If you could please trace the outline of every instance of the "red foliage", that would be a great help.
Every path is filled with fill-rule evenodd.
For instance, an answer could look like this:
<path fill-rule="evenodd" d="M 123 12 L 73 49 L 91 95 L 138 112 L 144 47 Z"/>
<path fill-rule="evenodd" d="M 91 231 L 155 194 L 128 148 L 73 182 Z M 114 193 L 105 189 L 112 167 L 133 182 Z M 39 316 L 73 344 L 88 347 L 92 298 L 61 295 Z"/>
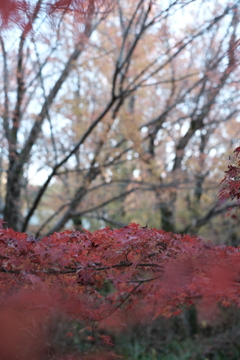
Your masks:
<path fill-rule="evenodd" d="M 10 25 L 14 24 L 18 24 L 22 26 L 25 22 L 24 16 L 28 9 L 28 6 L 26 2 L 22 0 L 7 0 L 9 1 L 4 0 L 0 0 L 0 11 L 1 29 L 4 29 L 9 27 Z"/>
<path fill-rule="evenodd" d="M 227 171 L 225 171 L 225 176 L 223 180 L 221 182 L 222 187 L 219 193 L 220 204 L 221 204 L 229 199 L 233 200 L 236 199 L 238 204 L 240 204 L 240 147 L 238 147 L 234 150 L 236 165 L 229 165 Z"/>
<path fill-rule="evenodd" d="M 0 343 L 8 344 L 7 348 L 16 349 L 26 357 L 25 349 L 29 349 L 29 358 L 36 359 L 44 355 L 37 350 L 32 354 L 32 347 L 28 347 L 28 333 L 31 332 L 38 340 L 33 349 L 45 349 L 46 336 L 43 325 L 56 313 L 63 314 L 77 320 L 85 330 L 94 323 L 94 335 L 86 334 L 85 340 L 98 342 L 103 345 L 112 343 L 107 334 L 112 331 L 120 331 L 137 323 L 150 320 L 160 315 L 169 316 L 178 314 L 184 304 L 210 307 L 219 302 L 226 306 L 232 303 L 239 305 L 240 249 L 227 246 L 214 246 L 195 236 L 174 234 L 155 229 L 142 228 L 135 224 L 114 231 L 107 228 L 90 233 L 91 232 L 65 231 L 39 240 L 9 229 L 0 229 L 1 290 L 0 309 L 9 309 L 10 313 L 4 311 L 4 321 L 9 324 Z M 18 330 L 21 326 L 27 330 L 19 334 Z M 3 355 L 7 350 L 0 346 L 0 350 Z M 111 284 L 110 292 L 105 288 Z M 13 341 L 16 347 L 10 346 Z"/>
<path fill-rule="evenodd" d="M 50 13 L 54 11 L 76 11 L 84 15 L 85 14 L 89 11 L 94 9 L 96 10 L 100 8 L 105 4 L 106 4 L 106 1 L 100 0 L 87 0 L 89 1 L 81 0 L 56 0 L 53 2 L 48 1 L 47 8 L 48 8 Z"/>
<path fill-rule="evenodd" d="M 31 23 L 31 18 L 32 18 L 41 13 L 45 13 L 49 16 L 52 16 L 56 13 L 60 13 L 73 12 L 77 14 L 83 18 L 90 13 L 98 12 L 103 11 L 108 11 L 110 5 L 107 5 L 107 0 L 50 0 L 46 1 L 38 0 L 33 1 L 31 0 L 0 0 L 0 30 L 11 28 L 15 25 L 19 26 L 23 29 L 29 30 L 29 26 Z"/>

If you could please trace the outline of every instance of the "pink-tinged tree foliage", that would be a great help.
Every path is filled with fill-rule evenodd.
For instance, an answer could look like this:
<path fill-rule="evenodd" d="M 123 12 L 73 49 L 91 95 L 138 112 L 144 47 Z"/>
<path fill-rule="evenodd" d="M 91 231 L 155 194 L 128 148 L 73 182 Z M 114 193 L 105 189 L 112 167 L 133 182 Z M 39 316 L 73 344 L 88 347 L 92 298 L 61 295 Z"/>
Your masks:
<path fill-rule="evenodd" d="M 235 199 L 239 205 L 240 203 L 240 147 L 237 147 L 234 151 L 235 165 L 230 165 L 228 166 L 228 170 L 225 171 L 225 176 L 223 180 L 221 182 L 221 189 L 219 193 L 219 197 L 220 203 L 222 203 L 229 199 L 233 200 Z"/>
<path fill-rule="evenodd" d="M 73 12 L 77 16 L 83 18 L 91 13 L 102 11 L 109 11 L 111 5 L 107 5 L 107 0 L 50 0 L 46 1 L 40 0 L 35 1 L 27 0 L 0 0 L 0 26 L 1 30 L 5 30 L 11 28 L 16 25 L 28 31 L 31 29 L 31 20 L 41 13 L 42 13 L 50 17 L 60 13 Z"/>
<path fill-rule="evenodd" d="M 196 236 L 174 234 L 155 229 L 150 229 L 133 223 L 123 228 L 115 230 L 107 228 L 93 232 L 65 231 L 39 239 L 8 229 L 0 229 L 1 286 L 0 322 L 4 325 L 0 338 L 0 351 L 4 360 L 17 358 L 22 360 L 27 358 L 38 359 L 50 356 L 48 329 L 54 316 L 65 316 L 78 322 L 81 327 L 81 341 L 93 343 L 101 350 L 113 346 L 109 333 L 120 332 L 136 323 L 143 323 L 162 315 L 167 317 L 178 314 L 184 306 L 194 304 L 202 311 L 207 308 L 213 314 L 218 302 L 225 306 L 232 304 L 239 306 L 240 253 L 238 248 L 223 245 L 215 246 Z M 111 350 L 107 353 L 83 353 L 86 359 L 113 358 Z M 78 359 L 69 355 L 62 359 Z M 68 332 L 65 337 L 73 335 Z"/>

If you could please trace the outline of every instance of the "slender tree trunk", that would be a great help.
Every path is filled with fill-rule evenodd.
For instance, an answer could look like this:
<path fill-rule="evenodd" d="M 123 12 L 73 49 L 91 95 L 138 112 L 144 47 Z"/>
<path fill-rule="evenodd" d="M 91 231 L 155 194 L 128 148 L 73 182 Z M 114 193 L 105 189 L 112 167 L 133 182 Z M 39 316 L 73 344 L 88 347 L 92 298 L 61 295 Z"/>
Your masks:
<path fill-rule="evenodd" d="M 22 216 L 21 215 L 21 191 L 23 176 L 23 167 L 19 162 L 14 155 L 9 155 L 9 164 L 7 180 L 7 189 L 5 202 L 4 215 L 4 221 L 6 221 L 5 227 L 11 228 L 17 231 L 21 231 Z"/>
<path fill-rule="evenodd" d="M 192 339 L 199 331 L 199 326 L 198 321 L 197 310 L 195 306 L 191 306 L 190 308 L 186 308 L 183 313 L 183 321 L 185 328 L 187 337 L 191 337 Z"/>
<path fill-rule="evenodd" d="M 174 216 L 173 211 L 167 203 L 160 203 L 159 206 L 160 206 L 161 224 L 161 228 L 165 231 L 170 232 L 174 232 L 175 227 L 174 222 Z"/>

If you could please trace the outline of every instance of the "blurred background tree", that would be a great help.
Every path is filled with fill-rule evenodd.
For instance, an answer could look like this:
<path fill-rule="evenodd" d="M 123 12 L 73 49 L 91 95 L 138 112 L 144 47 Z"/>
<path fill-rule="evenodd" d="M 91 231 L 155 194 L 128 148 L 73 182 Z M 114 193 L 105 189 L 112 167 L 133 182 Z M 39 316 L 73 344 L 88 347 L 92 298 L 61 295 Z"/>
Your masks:
<path fill-rule="evenodd" d="M 1 35 L 1 63 L 4 75 L 1 80 L 1 118 L 0 189 L 1 213 L 8 227 L 38 235 L 47 234 L 67 228 L 86 228 L 93 230 L 104 226 L 121 227 L 133 221 L 145 225 L 160 227 L 168 231 L 198 233 L 216 242 L 228 242 L 235 245 L 239 243 L 239 226 L 235 220 L 223 217 L 234 204 L 226 204 L 219 208 L 217 201 L 217 185 L 223 177 L 223 171 L 231 161 L 229 157 L 239 138 L 240 131 L 239 68 L 239 2 L 197 0 L 183 1 L 117 0 L 110 3 L 85 2 L 85 12 L 59 11 L 48 17 L 44 11 L 44 2 L 37 2 L 29 11 L 27 19 L 31 25 L 30 30 L 18 25 Z"/>

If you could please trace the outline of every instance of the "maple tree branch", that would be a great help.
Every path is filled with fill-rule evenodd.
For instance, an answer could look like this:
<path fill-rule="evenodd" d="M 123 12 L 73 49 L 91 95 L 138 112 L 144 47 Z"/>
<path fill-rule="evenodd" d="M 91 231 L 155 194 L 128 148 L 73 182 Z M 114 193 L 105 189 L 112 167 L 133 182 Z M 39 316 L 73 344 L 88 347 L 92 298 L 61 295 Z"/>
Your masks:
<path fill-rule="evenodd" d="M 232 208 L 240 207 L 238 203 L 234 203 L 230 205 L 226 205 L 226 206 L 220 209 L 216 210 L 218 208 L 219 204 L 220 203 L 216 203 L 202 218 L 196 219 L 195 220 L 193 223 L 193 224 L 186 226 L 184 229 L 179 232 L 182 233 L 189 233 L 187 232 L 194 230 L 192 229 L 198 228 L 205 225 L 207 223 L 208 223 L 211 218 L 218 216 L 225 213 L 231 209 Z"/>
<path fill-rule="evenodd" d="M 158 268 L 160 272 L 164 272 L 164 266 L 158 264 L 152 263 L 144 263 L 134 264 L 130 262 L 127 262 L 123 261 L 118 264 L 108 266 L 90 267 L 85 267 L 67 268 L 63 270 L 59 270 L 51 269 L 51 265 L 49 265 L 49 269 L 39 270 L 38 268 L 37 270 L 31 269 L 30 274 L 38 274 L 42 272 L 42 273 L 49 274 L 57 274 L 63 275 L 72 274 L 78 274 L 80 270 L 81 272 L 82 270 L 89 271 L 87 270 L 101 271 L 110 269 L 115 268 L 125 268 L 133 266 L 136 267 L 156 267 Z M 21 274 L 21 270 L 8 270 L 4 267 L 2 266 L 0 270 L 0 271 L 8 273 L 9 275 L 14 274 Z M 17 281 L 14 277 L 13 280 Z M 22 284 L 19 281 L 18 284 Z"/>
<path fill-rule="evenodd" d="M 66 207 L 70 205 L 70 203 L 68 203 L 61 205 L 58 209 L 58 210 L 54 212 L 51 216 L 46 219 L 38 229 L 36 233 L 36 237 L 39 237 L 40 236 L 42 231 L 50 222 L 52 220 Z"/>
<path fill-rule="evenodd" d="M 103 207 L 119 199 L 124 197 L 137 190 L 139 190 L 139 188 L 134 188 L 130 190 L 128 190 L 113 197 L 105 201 L 104 202 L 89 209 L 87 209 L 81 212 L 75 212 L 74 211 L 73 216 L 81 216 L 92 211 L 98 210 L 98 209 Z"/>
<path fill-rule="evenodd" d="M 198 86 L 203 82 L 206 77 L 206 75 L 205 75 L 202 77 L 192 85 L 188 88 L 185 90 L 184 88 L 184 92 L 178 97 L 177 98 L 174 103 L 170 105 L 160 114 L 155 118 L 140 126 L 140 129 L 144 128 L 142 127 L 147 127 L 151 126 L 155 124 L 161 124 L 164 122 L 167 115 L 171 110 L 175 108 L 178 103 L 183 101 L 187 94 L 188 94 L 191 92 Z M 182 88 L 180 91 L 182 92 Z"/>
<path fill-rule="evenodd" d="M 160 279 L 163 275 L 163 274 L 162 275 L 155 277 L 146 279 L 136 280 L 132 280 L 128 282 L 132 283 L 142 283 L 149 282 Z M 164 271 L 163 272 L 164 274 Z"/>
<path fill-rule="evenodd" d="M 12 275 L 13 272 L 12 271 L 8 271 L 6 268 L 2 267 L 1 270 L 9 275 L 13 281 L 14 280 L 18 285 L 22 285 L 22 283 L 16 278 Z M 18 272 L 14 272 L 14 274 L 18 274 Z"/>
<path fill-rule="evenodd" d="M 138 287 L 141 287 L 139 286 L 143 283 L 138 283 L 128 294 L 119 304 L 106 315 L 105 316 L 101 316 L 101 317 L 95 320 L 96 321 L 101 321 L 105 319 L 111 315 L 121 307 L 130 297 Z"/>
<path fill-rule="evenodd" d="M 88 218 L 93 219 L 102 220 L 106 223 L 113 226 L 122 227 L 127 226 L 127 223 L 124 223 L 120 221 L 118 221 L 114 219 L 109 218 L 103 215 L 90 215 L 84 214 L 84 219 L 85 217 Z"/>
<path fill-rule="evenodd" d="M 106 316 L 102 317 L 96 321 L 101 321 L 105 319 L 106 318 L 111 315 L 125 303 L 135 291 L 136 290 L 140 287 L 143 283 L 148 282 L 161 278 L 163 275 L 163 274 L 159 276 L 154 278 L 146 279 L 137 281 L 130 281 L 133 282 L 138 282 L 137 284 L 129 293 L 112 311 L 108 314 Z"/>
<path fill-rule="evenodd" d="M 90 267 L 86 269 L 89 270 L 95 270 L 97 271 L 109 269 L 113 268 L 126 267 L 134 266 L 139 267 L 157 267 L 162 269 L 165 268 L 161 265 L 153 263 L 140 263 L 135 265 L 131 262 L 127 262 L 123 261 L 118 264 L 109 266 L 104 266 L 96 268 L 92 268 Z M 160 270 L 158 271 L 162 271 L 164 270 Z"/>
<path fill-rule="evenodd" d="M 192 73 L 182 76 L 181 76 L 177 78 L 173 77 L 170 79 L 164 80 L 160 80 L 153 83 L 149 83 L 142 85 L 141 84 L 141 88 L 149 87 L 158 85 L 163 84 L 173 83 L 171 82 L 174 81 L 175 83 L 195 76 L 200 74 L 197 72 L 194 73 Z"/>

